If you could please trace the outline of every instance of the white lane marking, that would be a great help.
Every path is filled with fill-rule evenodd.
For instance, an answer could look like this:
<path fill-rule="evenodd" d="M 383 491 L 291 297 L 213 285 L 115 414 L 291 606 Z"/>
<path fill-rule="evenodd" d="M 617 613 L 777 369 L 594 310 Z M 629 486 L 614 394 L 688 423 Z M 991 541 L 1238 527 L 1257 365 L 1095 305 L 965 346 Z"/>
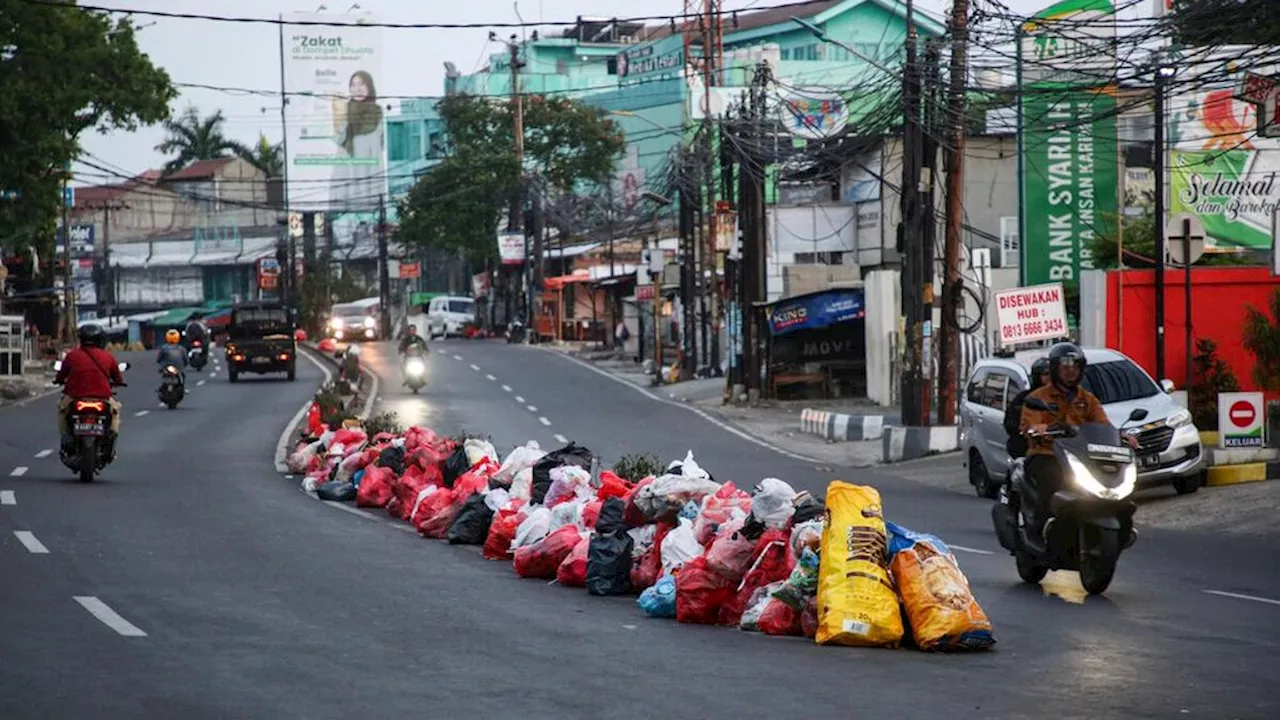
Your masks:
<path fill-rule="evenodd" d="M 538 410 L 536 406 L 531 405 L 527 405 L 527 410 L 532 413 L 536 413 Z"/>
<path fill-rule="evenodd" d="M 216 376 L 217 374 L 216 370 L 215 372 L 211 372 L 210 375 L 211 378 Z"/>
<path fill-rule="evenodd" d="M 473 371 L 477 371 L 477 373 L 480 369 L 479 366 L 475 365 L 476 364 L 471 364 L 470 367 Z"/>
<path fill-rule="evenodd" d="M 328 500 L 322 500 L 320 501 L 329 506 L 367 519 L 376 520 L 381 518 L 365 510 L 347 505 L 341 502 Z"/>
<path fill-rule="evenodd" d="M 274 464 L 277 471 L 285 474 L 288 469 L 286 461 L 288 451 L 287 447 L 298 426 L 312 405 L 312 399 L 308 398 L 286 426 L 278 439 L 274 459 Z M 304 351 L 299 355 L 306 358 L 321 370 L 324 378 L 323 383 L 329 383 L 333 377 L 329 366 L 317 359 L 308 351 Z"/>
<path fill-rule="evenodd" d="M 1280 606 L 1280 600 L 1266 598 L 1244 594 L 1235 593 L 1223 591 L 1207 590 L 1202 591 L 1208 594 L 1231 598 L 1256 602 Z"/>
<path fill-rule="evenodd" d="M 126 620 L 95 596 L 76 596 L 72 598 L 98 620 L 119 634 L 126 637 L 147 637 L 146 633 L 136 626 Z"/>
<path fill-rule="evenodd" d="M 504 391 L 509 393 L 513 392 L 513 389 L 508 385 L 503 385 L 502 388 Z"/>
<path fill-rule="evenodd" d="M 38 459 L 47 457 L 51 455 L 53 451 L 52 449 L 45 449 L 36 453 L 34 457 Z"/>
<path fill-rule="evenodd" d="M 560 434 L 555 434 L 554 437 L 558 443 L 567 445 L 569 441 L 564 435 Z"/>
<path fill-rule="evenodd" d="M 696 407 L 663 398 L 622 378 L 617 377 L 586 362 L 557 351 L 539 346 L 533 347 L 570 361 L 658 402 L 670 405 L 691 412 L 723 430 L 742 439 L 790 458 L 812 464 L 823 465 L 824 461 L 785 450 L 753 436 L 719 420 Z"/>
<path fill-rule="evenodd" d="M 4 490 L 0 492 L 0 506 L 12 506 L 16 505 L 16 501 L 15 492 L 12 490 Z"/>
<path fill-rule="evenodd" d="M 458 361 L 463 361 L 463 357 L 460 355 L 456 354 L 452 356 L 454 357 L 453 358 Z"/>
<path fill-rule="evenodd" d="M 29 468 L 26 466 L 17 466 L 10 472 L 10 476 L 13 476 L 17 477 L 25 475 L 28 471 Z"/>
<path fill-rule="evenodd" d="M 545 417 L 540 416 L 538 419 L 540 423 L 544 425 L 545 426 L 550 426 L 551 422 Z"/>
<path fill-rule="evenodd" d="M 28 531 L 14 531 L 14 535 L 24 546 L 31 554 L 49 554 L 48 548 L 36 538 L 32 532 Z"/>
<path fill-rule="evenodd" d="M 525 401 L 523 397 L 521 396 L 516 396 L 515 398 L 516 402 L 520 403 L 524 403 Z"/>
<path fill-rule="evenodd" d="M 984 555 L 994 555 L 993 551 L 978 549 L 947 543 L 948 547 L 954 550 L 975 554 Z"/>
<path fill-rule="evenodd" d="M 149 414 L 149 410 L 142 410 L 135 413 L 135 417 L 140 417 Z"/>
<path fill-rule="evenodd" d="M 197 382 L 197 386 L 202 386 L 206 384 L 206 380 L 200 380 Z"/>
<path fill-rule="evenodd" d="M 495 381 L 497 380 L 496 376 L 495 376 L 491 374 L 486 374 L 486 378 L 491 381 Z"/>

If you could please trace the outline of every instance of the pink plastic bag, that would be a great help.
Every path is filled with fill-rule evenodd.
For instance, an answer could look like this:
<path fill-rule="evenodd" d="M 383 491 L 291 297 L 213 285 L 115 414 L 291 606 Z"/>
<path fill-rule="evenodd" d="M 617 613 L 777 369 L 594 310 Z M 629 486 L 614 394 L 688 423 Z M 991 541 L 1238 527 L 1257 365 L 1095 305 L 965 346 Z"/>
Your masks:
<path fill-rule="evenodd" d="M 570 587 L 585 587 L 590 541 L 588 537 L 583 537 L 564 560 L 559 567 L 557 571 L 556 579 L 559 584 Z"/>
<path fill-rule="evenodd" d="M 727 482 L 714 495 L 708 496 L 703 500 L 701 511 L 694 524 L 695 536 L 700 544 L 705 545 L 715 537 L 720 526 L 734 518 L 747 516 L 751 510 L 751 494 L 737 489 L 732 482 Z"/>

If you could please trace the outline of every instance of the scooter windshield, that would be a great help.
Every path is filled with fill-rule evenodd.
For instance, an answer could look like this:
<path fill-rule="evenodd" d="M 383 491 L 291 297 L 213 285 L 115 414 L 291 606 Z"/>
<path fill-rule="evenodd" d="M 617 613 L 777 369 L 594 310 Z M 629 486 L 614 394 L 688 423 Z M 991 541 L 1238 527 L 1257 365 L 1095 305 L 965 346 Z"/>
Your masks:
<path fill-rule="evenodd" d="M 1090 472 L 1090 475 L 1106 487 L 1115 488 L 1126 482 L 1125 467 L 1134 463 L 1133 451 L 1121 440 L 1119 430 L 1108 423 L 1093 423 L 1080 426 L 1074 436 L 1059 439 L 1060 449 L 1071 455 L 1075 462 L 1083 463 Z"/>

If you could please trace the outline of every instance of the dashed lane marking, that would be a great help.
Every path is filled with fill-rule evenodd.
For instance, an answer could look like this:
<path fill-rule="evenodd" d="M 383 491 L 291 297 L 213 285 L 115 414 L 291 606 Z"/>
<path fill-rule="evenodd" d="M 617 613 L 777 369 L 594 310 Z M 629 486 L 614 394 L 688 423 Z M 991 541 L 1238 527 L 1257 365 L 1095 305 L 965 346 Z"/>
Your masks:
<path fill-rule="evenodd" d="M 207 380 L 200 380 L 197 382 L 197 386 L 201 386 L 205 385 L 206 381 Z"/>
<path fill-rule="evenodd" d="M 558 443 L 567 445 L 569 441 L 564 435 L 560 434 L 555 434 L 554 437 Z"/>
<path fill-rule="evenodd" d="M 463 361 L 464 358 L 460 355 L 456 354 L 452 356 L 454 357 L 453 358 L 458 361 Z"/>
<path fill-rule="evenodd" d="M 35 453 L 34 457 L 38 459 L 45 458 L 49 456 L 53 453 L 53 449 L 45 449 Z"/>
<path fill-rule="evenodd" d="M 963 552 L 981 555 L 994 555 L 993 551 L 971 548 L 948 543 L 949 548 Z"/>
<path fill-rule="evenodd" d="M 1224 591 L 1208 590 L 1204 590 L 1205 593 L 1218 596 L 1261 603 L 1280 606 L 1280 600 L 1273 599 L 1250 595 Z"/>
<path fill-rule="evenodd" d="M 77 596 L 72 598 L 98 620 L 122 636 L 129 637 L 147 637 L 146 633 L 136 626 L 126 620 L 98 598 L 94 596 Z"/>
<path fill-rule="evenodd" d="M 495 381 L 497 380 L 496 376 L 495 376 L 491 374 L 486 374 L 486 378 L 491 381 Z"/>
<path fill-rule="evenodd" d="M 36 538 L 32 532 L 28 531 L 14 531 L 14 535 L 23 546 L 32 554 L 49 554 L 48 548 Z"/>
<path fill-rule="evenodd" d="M 520 403 L 524 403 L 525 401 L 523 397 L 521 396 L 516 396 L 515 398 L 516 402 Z"/>
<path fill-rule="evenodd" d="M 149 414 L 149 410 L 142 410 L 135 413 L 136 418 L 137 417 L 141 417 L 146 415 Z"/>
<path fill-rule="evenodd" d="M 15 492 L 12 490 L 4 490 L 0 492 L 0 506 L 12 506 L 16 505 L 16 501 Z"/>
<path fill-rule="evenodd" d="M 550 426 L 551 422 L 545 417 L 540 416 L 538 419 L 540 423 L 544 425 L 545 426 Z"/>
<path fill-rule="evenodd" d="M 532 413 L 536 413 L 539 409 L 535 406 L 531 405 L 527 405 L 527 410 Z"/>
<path fill-rule="evenodd" d="M 10 472 L 10 476 L 20 477 L 27 473 L 29 468 L 26 466 L 17 466 Z"/>
<path fill-rule="evenodd" d="M 513 389 L 508 385 L 503 385 L 502 388 L 504 391 L 509 393 L 513 392 Z"/>

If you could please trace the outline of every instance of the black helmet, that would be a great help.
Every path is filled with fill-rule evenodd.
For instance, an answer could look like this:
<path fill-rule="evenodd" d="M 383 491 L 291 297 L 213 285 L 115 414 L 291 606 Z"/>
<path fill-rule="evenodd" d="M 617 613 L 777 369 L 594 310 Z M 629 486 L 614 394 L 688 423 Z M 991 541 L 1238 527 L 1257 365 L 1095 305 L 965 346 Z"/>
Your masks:
<path fill-rule="evenodd" d="M 1041 377 L 1050 371 L 1050 364 L 1048 359 L 1043 357 L 1034 361 L 1029 372 L 1029 385 L 1032 390 L 1039 388 L 1041 385 Z"/>
<path fill-rule="evenodd" d="M 1087 365 L 1087 361 L 1081 348 L 1073 343 L 1063 342 L 1054 345 L 1050 350 L 1048 355 L 1049 369 L 1052 382 L 1058 385 L 1062 385 L 1059 370 L 1062 364 L 1073 364 L 1079 367 L 1081 378 Z"/>
<path fill-rule="evenodd" d="M 80 327 L 78 331 L 78 337 L 79 341 L 82 346 L 104 348 L 106 344 L 106 333 L 100 325 L 94 324 L 87 324 Z"/>

